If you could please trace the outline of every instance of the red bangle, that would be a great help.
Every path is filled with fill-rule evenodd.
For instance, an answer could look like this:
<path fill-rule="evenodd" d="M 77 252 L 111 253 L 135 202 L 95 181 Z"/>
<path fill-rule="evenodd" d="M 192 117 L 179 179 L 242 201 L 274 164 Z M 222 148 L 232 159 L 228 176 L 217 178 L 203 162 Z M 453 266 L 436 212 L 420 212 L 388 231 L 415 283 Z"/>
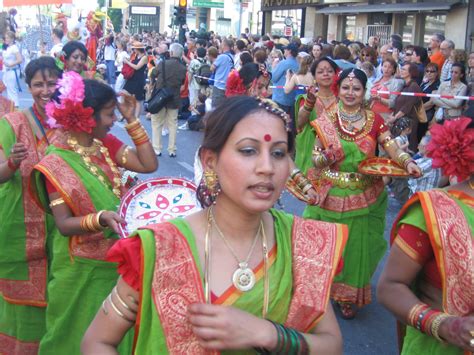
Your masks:
<path fill-rule="evenodd" d="M 20 166 L 13 163 L 13 158 L 12 160 L 10 156 L 7 160 L 7 164 L 8 168 L 9 168 L 13 171 L 16 171 L 19 167 Z"/>

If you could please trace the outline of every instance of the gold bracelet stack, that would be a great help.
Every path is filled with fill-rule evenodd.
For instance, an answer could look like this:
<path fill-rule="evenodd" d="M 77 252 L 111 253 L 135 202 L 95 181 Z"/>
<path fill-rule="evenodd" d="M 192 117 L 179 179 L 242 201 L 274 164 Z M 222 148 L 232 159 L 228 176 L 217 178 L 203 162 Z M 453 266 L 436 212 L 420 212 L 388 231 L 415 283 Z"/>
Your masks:
<path fill-rule="evenodd" d="M 49 205 L 50 208 L 57 206 L 61 204 L 64 204 L 65 202 L 63 198 L 61 197 L 51 201 Z"/>
<path fill-rule="evenodd" d="M 92 213 L 87 215 L 83 217 L 80 223 L 81 229 L 85 231 L 85 232 L 94 233 L 99 232 L 105 229 L 105 227 L 100 223 L 100 219 L 101 215 L 106 211 L 102 210 L 97 213 Z"/>
<path fill-rule="evenodd" d="M 136 119 L 130 123 L 128 123 L 125 127 L 127 131 L 131 137 L 134 143 L 137 147 L 143 144 L 149 143 L 149 138 L 146 131 L 145 130 L 138 119 Z"/>
<path fill-rule="evenodd" d="M 291 178 L 294 182 L 301 190 L 305 195 L 312 187 L 313 187 L 311 183 L 303 174 L 299 169 L 294 169 L 291 174 L 290 176 Z"/>
<path fill-rule="evenodd" d="M 408 153 L 404 152 L 401 152 L 403 153 L 400 153 L 397 159 L 398 164 L 403 167 L 406 169 L 409 163 L 413 162 L 414 161 Z"/>

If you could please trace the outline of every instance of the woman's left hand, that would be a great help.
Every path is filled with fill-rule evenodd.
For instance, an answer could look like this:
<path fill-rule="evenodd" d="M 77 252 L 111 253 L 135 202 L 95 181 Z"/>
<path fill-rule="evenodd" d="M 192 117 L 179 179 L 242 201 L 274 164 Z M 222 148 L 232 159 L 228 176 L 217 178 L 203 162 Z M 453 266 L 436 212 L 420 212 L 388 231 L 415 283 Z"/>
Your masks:
<path fill-rule="evenodd" d="M 410 175 L 417 178 L 422 176 L 422 172 L 418 165 L 412 161 L 407 165 L 406 170 Z"/>
<path fill-rule="evenodd" d="M 265 347 L 269 344 L 276 344 L 277 336 L 275 328 L 270 322 L 233 307 L 205 304 L 193 304 L 188 307 L 188 317 L 193 329 L 194 333 L 197 337 L 201 346 L 207 349 L 221 350 L 228 349 L 247 349 L 255 347 Z"/>
<path fill-rule="evenodd" d="M 308 204 L 311 205 L 318 205 L 320 201 L 319 201 L 320 199 L 318 194 L 314 188 L 311 188 L 311 189 L 307 191 L 306 196 L 308 199 Z"/>
<path fill-rule="evenodd" d="M 136 119 L 138 119 L 134 116 L 135 114 L 135 110 L 137 103 L 137 101 L 135 97 L 129 93 L 125 91 L 121 91 L 119 94 L 118 107 L 119 110 L 122 115 L 127 121 L 129 123 Z"/>

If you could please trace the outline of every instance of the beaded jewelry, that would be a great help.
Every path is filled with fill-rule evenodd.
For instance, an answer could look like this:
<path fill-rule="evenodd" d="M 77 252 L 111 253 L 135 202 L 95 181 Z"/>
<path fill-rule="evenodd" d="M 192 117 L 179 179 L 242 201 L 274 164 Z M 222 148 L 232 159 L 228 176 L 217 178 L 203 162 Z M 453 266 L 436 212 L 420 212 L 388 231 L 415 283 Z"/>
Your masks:
<path fill-rule="evenodd" d="M 285 128 L 287 132 L 291 132 L 290 126 L 291 120 L 288 114 L 284 111 L 273 101 L 269 99 L 258 97 L 259 98 L 255 98 L 259 101 L 259 106 L 263 108 L 267 111 L 271 113 L 276 115 L 282 119 L 285 125 Z"/>

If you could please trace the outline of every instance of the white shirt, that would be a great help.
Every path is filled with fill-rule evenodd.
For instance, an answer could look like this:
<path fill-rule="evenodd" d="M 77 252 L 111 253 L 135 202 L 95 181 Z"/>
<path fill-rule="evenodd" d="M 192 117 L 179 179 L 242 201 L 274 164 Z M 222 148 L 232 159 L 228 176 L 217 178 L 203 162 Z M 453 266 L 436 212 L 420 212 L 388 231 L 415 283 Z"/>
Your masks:
<path fill-rule="evenodd" d="M 121 72 L 123 65 L 124 58 L 125 59 L 129 59 L 130 57 L 127 51 L 123 50 L 122 51 L 118 51 L 115 60 L 115 64 L 117 68 L 117 71 Z"/>
<path fill-rule="evenodd" d="M 63 43 L 60 42 L 60 43 L 55 44 L 50 51 L 50 55 L 53 57 L 57 57 L 55 56 L 62 51 L 63 47 Z"/>
<path fill-rule="evenodd" d="M 10 65 L 16 61 L 17 54 L 20 53 L 20 52 L 16 44 L 13 44 L 8 46 L 7 50 L 2 51 L 3 61 L 4 63 Z M 5 65 L 3 67 L 3 72 L 5 72 L 10 69 L 14 69 L 16 68 L 10 67 L 6 68 L 8 67 Z"/>
<path fill-rule="evenodd" d="M 104 51 L 104 58 L 107 62 L 107 60 L 111 60 L 114 61 L 115 59 L 115 51 L 116 51 L 114 47 L 110 45 L 106 45 Z"/>

